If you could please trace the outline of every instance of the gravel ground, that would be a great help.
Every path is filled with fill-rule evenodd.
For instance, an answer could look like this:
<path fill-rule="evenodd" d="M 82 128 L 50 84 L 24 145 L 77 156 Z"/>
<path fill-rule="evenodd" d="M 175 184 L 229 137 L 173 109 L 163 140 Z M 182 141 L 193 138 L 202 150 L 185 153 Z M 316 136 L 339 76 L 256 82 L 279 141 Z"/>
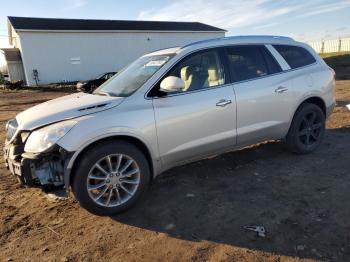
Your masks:
<path fill-rule="evenodd" d="M 337 81 L 337 107 L 327 123 L 326 137 L 320 148 L 313 154 L 302 156 L 289 153 L 280 142 L 264 143 L 173 169 L 156 178 L 146 197 L 132 210 L 116 217 L 98 217 L 90 214 L 80 207 L 73 197 L 66 201 L 49 199 L 40 189 L 20 187 L 4 166 L 3 160 L 0 161 L 0 261 L 165 261 L 325 261 L 350 261 L 350 171 L 350 112 L 344 106 L 350 102 L 350 81 Z M 6 121 L 21 111 L 35 104 L 65 94 L 57 92 L 2 92 L 0 94 L 0 123 L 3 127 Z M 259 238 L 255 233 L 243 230 L 244 225 L 264 225 L 267 231 L 266 238 Z M 0 147 L 5 138 L 4 128 L 0 129 Z"/>

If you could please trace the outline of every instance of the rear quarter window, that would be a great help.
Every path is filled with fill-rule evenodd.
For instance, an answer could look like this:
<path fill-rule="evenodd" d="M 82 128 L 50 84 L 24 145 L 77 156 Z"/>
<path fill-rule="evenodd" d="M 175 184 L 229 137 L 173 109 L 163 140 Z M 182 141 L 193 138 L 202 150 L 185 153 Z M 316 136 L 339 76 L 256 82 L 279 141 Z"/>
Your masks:
<path fill-rule="evenodd" d="M 316 59 L 304 48 L 296 46 L 284 45 L 273 45 L 273 46 L 280 54 L 286 61 L 292 69 L 298 68 L 312 64 L 316 62 Z"/>

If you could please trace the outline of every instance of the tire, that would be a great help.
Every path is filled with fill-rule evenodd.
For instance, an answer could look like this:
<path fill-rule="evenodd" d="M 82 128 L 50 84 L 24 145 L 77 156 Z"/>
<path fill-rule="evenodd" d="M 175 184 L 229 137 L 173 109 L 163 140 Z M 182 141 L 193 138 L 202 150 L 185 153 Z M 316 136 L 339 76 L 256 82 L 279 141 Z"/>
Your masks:
<path fill-rule="evenodd" d="M 96 145 L 84 153 L 74 174 L 73 180 L 71 184 L 75 197 L 83 208 L 94 214 L 103 216 L 108 215 L 113 215 L 125 211 L 133 206 L 137 201 L 146 191 L 150 181 L 150 170 L 148 162 L 143 153 L 137 147 L 130 143 L 123 141 L 108 141 Z M 123 170 L 128 164 L 130 165 L 123 171 Z M 104 173 L 100 168 L 104 169 Z"/>
<path fill-rule="evenodd" d="M 287 146 L 292 152 L 300 154 L 305 154 L 310 153 L 317 149 L 322 141 L 325 131 L 325 115 L 321 109 L 321 108 L 314 104 L 304 103 L 299 108 L 295 114 L 290 128 L 286 138 L 286 142 Z"/>

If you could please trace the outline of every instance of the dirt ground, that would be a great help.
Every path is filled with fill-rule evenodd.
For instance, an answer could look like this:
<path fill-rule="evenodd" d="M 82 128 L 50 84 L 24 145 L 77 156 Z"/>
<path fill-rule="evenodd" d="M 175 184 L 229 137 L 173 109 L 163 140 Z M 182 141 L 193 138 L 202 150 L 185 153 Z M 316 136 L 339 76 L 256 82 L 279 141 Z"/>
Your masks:
<path fill-rule="evenodd" d="M 337 81 L 337 106 L 334 113 L 328 121 L 326 136 L 322 145 L 315 153 L 303 157 L 287 152 L 282 143 L 274 142 L 266 143 L 173 169 L 158 177 L 152 185 L 146 197 L 134 209 L 115 217 L 97 217 L 82 209 L 72 197 L 66 201 L 49 199 L 40 189 L 20 187 L 5 168 L 2 158 L 0 164 L 0 261 L 211 261 L 350 261 L 350 118 L 350 112 L 344 106 L 350 103 L 350 81 Z M 21 111 L 37 103 L 60 96 L 65 93 L 33 92 L 0 92 L 1 148 L 5 139 L 4 128 L 5 122 Z M 259 238 L 255 233 L 242 229 L 246 225 L 264 225 L 267 230 L 266 238 Z"/>

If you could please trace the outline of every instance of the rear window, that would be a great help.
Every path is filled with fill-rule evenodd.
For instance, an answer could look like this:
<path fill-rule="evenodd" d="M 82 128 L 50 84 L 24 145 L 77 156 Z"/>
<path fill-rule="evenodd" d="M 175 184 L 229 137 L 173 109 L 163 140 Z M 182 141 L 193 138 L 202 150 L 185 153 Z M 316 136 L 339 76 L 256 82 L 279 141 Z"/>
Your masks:
<path fill-rule="evenodd" d="M 273 46 L 281 55 L 286 61 L 292 69 L 299 68 L 313 63 L 316 62 L 315 58 L 305 49 L 301 47 L 296 46 L 282 45 L 273 45 Z"/>

